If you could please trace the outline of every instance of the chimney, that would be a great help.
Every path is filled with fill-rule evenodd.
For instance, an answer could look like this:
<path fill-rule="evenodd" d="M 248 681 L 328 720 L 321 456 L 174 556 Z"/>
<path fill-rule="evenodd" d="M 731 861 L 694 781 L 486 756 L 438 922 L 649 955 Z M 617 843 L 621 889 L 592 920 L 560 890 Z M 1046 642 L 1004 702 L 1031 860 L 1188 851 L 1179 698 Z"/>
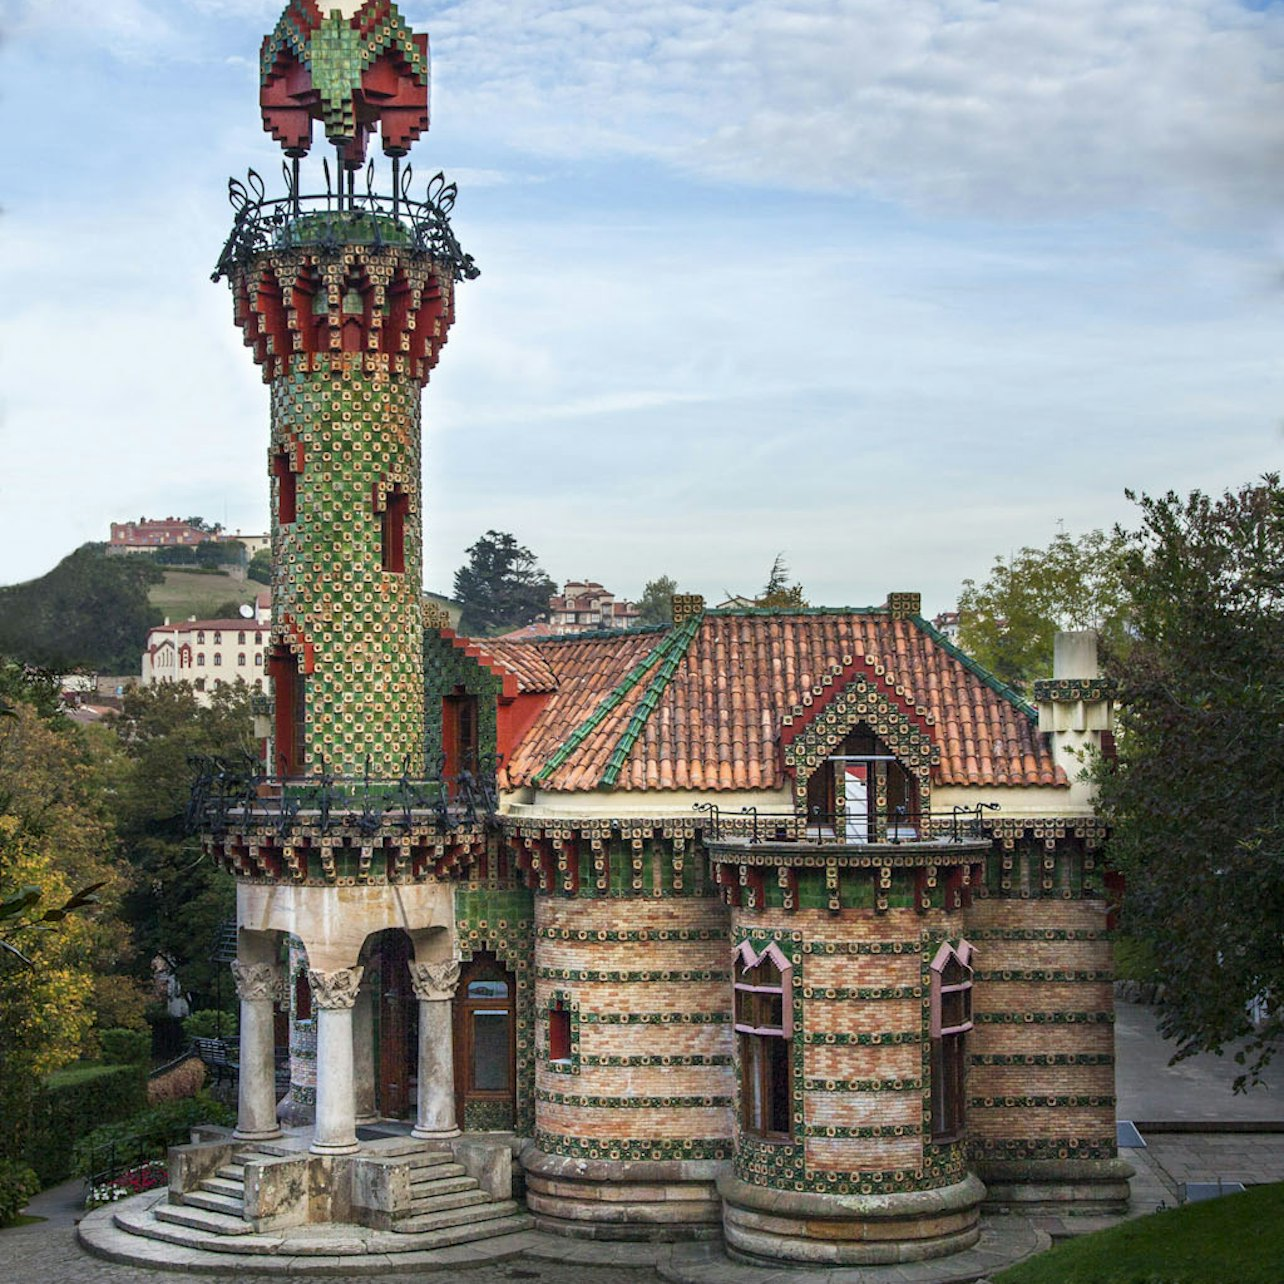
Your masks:
<path fill-rule="evenodd" d="M 1053 678 L 1035 681 L 1033 695 L 1038 711 L 1039 731 L 1050 735 L 1055 761 L 1065 769 L 1072 781 L 1072 795 L 1083 793 L 1087 806 L 1091 806 L 1090 792 L 1085 783 L 1076 779 L 1079 773 L 1076 765 L 1085 749 L 1100 746 L 1101 733 L 1113 731 L 1113 711 L 1114 681 L 1100 676 L 1097 632 L 1089 631 L 1057 633 L 1054 640 Z"/>

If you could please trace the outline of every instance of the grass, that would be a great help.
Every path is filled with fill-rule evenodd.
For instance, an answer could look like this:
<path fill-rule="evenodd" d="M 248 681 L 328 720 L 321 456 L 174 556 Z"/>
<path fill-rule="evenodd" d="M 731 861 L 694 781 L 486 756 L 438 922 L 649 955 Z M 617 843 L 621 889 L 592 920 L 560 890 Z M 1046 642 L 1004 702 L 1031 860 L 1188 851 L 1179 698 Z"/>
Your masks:
<path fill-rule="evenodd" d="M 80 1063 L 51 1072 L 47 1081 L 50 1086 L 65 1087 L 92 1080 L 117 1071 L 121 1067 L 97 1063 Z"/>
<path fill-rule="evenodd" d="M 1284 1277 L 1284 1183 L 1277 1183 L 1135 1219 L 1104 1231 L 1071 1240 L 993 1277 L 994 1284 L 1278 1284 Z"/>
<path fill-rule="evenodd" d="M 19 1213 L 7 1221 L 0 1221 L 0 1230 L 20 1227 L 46 1222 L 48 1218 Z"/>
<path fill-rule="evenodd" d="M 192 616 L 202 619 L 211 618 L 212 614 L 219 606 L 232 600 L 242 603 L 253 602 L 258 593 L 267 587 L 251 579 L 237 580 L 224 573 L 207 574 L 191 571 L 167 571 L 163 583 L 152 586 L 149 591 L 149 601 L 173 622 L 183 621 Z"/>

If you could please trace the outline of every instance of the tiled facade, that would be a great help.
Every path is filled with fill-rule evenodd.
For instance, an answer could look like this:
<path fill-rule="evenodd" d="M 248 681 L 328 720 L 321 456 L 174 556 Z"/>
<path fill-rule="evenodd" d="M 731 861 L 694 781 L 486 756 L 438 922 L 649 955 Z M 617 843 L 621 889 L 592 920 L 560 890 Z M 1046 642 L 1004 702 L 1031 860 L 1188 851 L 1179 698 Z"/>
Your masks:
<path fill-rule="evenodd" d="M 351 214 L 344 224 L 310 214 L 227 257 L 237 319 L 272 391 L 274 744 L 288 776 L 211 806 L 206 846 L 237 877 L 242 975 L 290 958 L 292 1105 L 314 1113 L 314 1155 L 355 1154 L 357 1119 L 389 1102 L 416 1119 L 414 1136 L 441 1144 L 462 1130 L 514 1136 L 530 1211 L 547 1230 L 597 1238 L 725 1237 L 730 1252 L 751 1261 L 878 1263 L 946 1255 L 974 1243 L 981 1204 L 1104 1208 L 1127 1199 L 1113 1135 L 1111 991 L 1097 820 L 1068 755 L 1108 728 L 1110 694 L 1081 646 L 1027 705 L 922 619 L 919 595 L 895 591 L 876 609 L 708 610 L 697 596 L 676 597 L 671 627 L 553 637 L 465 640 L 422 604 L 420 395 L 451 323 L 460 266 L 414 240 L 395 214 Z M 426 39 L 410 34 L 388 0 L 323 13 L 313 0 L 295 0 L 263 49 L 264 120 L 292 158 L 307 150 L 314 119 L 350 161 L 363 154 L 376 117 L 394 161 L 426 122 Z M 265 1110 L 242 1093 L 245 1136 L 266 1137 Z M 342 70 L 343 91 L 317 102 L 307 84 L 333 85 Z"/>

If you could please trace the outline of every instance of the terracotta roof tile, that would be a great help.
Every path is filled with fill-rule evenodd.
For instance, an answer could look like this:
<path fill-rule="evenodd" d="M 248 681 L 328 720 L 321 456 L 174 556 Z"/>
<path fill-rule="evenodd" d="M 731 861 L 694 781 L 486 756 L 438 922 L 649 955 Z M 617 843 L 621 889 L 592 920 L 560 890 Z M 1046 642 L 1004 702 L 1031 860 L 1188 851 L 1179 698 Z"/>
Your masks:
<path fill-rule="evenodd" d="M 585 790 L 605 786 L 627 790 L 780 788 L 785 781 L 779 742 L 785 716 L 814 702 L 810 689 L 822 684 L 826 698 L 853 665 L 869 663 L 913 712 L 919 710 L 941 752 L 934 780 L 947 785 L 1066 785 L 1066 773 L 1055 765 L 1027 707 L 921 619 L 892 619 L 885 611 L 708 613 L 677 629 L 554 640 L 490 640 L 483 648 L 517 677 L 522 691 L 550 693 L 548 701 L 503 771 L 508 788 L 533 782 L 552 790 Z"/>

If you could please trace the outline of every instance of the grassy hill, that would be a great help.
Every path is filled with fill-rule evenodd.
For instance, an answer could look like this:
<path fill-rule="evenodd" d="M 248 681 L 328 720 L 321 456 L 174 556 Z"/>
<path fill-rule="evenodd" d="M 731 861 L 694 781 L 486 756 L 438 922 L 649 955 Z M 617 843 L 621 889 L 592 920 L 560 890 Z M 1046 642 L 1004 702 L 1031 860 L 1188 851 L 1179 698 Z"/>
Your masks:
<path fill-rule="evenodd" d="M 173 622 L 185 620 L 190 617 L 213 618 L 229 603 L 251 603 L 266 586 L 249 579 L 238 580 L 225 573 L 206 573 L 188 570 L 166 570 L 161 583 L 150 585 L 148 595 L 150 604 Z"/>

